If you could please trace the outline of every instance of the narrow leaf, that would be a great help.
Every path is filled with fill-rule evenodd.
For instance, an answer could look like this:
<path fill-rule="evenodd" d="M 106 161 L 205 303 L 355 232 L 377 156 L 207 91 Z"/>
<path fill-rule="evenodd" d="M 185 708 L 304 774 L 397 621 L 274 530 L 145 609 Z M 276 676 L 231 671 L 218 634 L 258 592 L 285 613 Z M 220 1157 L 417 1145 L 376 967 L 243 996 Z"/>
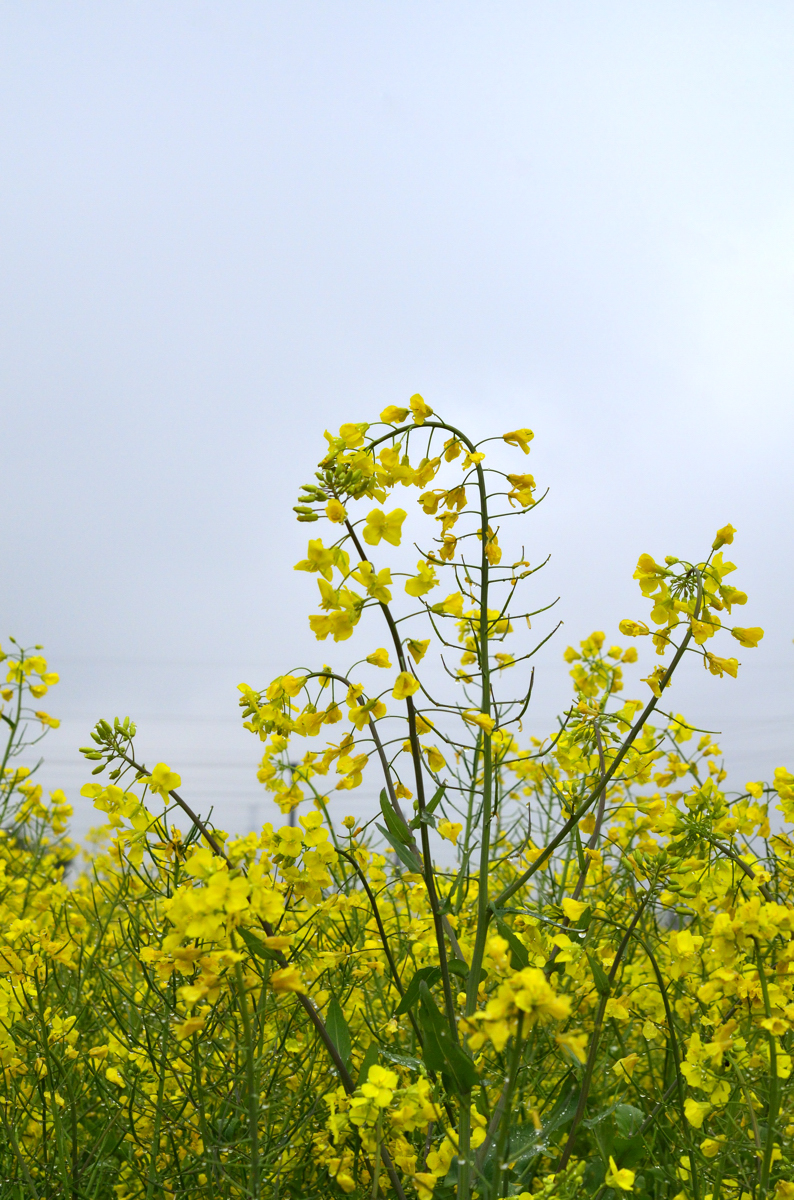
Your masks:
<path fill-rule="evenodd" d="M 399 1015 L 410 1010 L 418 1002 L 420 985 L 424 980 L 430 988 L 441 978 L 440 968 L 431 966 L 418 969 L 407 986 L 404 994 L 399 1005 L 395 1011 L 395 1015 Z"/>
<path fill-rule="evenodd" d="M 412 845 L 412 838 L 408 828 L 395 812 L 388 800 L 385 789 L 380 792 L 380 805 L 383 816 L 387 826 L 393 837 L 406 845 Z"/>
<path fill-rule="evenodd" d="M 255 957 L 276 961 L 280 961 L 281 957 L 278 952 L 265 945 L 259 937 L 249 930 L 245 928 L 239 928 L 235 931 L 241 937 L 248 949 Z"/>
<path fill-rule="evenodd" d="M 339 1053 L 341 1059 L 346 1065 L 349 1061 L 351 1050 L 351 1035 L 340 1005 L 336 998 L 332 997 L 327 1011 L 325 1023 L 329 1035 Z"/>
<path fill-rule="evenodd" d="M 527 968 L 529 964 L 528 950 L 500 916 L 496 915 L 496 922 L 500 934 L 508 943 L 511 953 L 511 967 L 518 971 Z"/>
<path fill-rule="evenodd" d="M 368 1046 L 360 1067 L 357 1082 L 359 1086 L 367 1081 L 369 1071 L 370 1067 L 377 1063 L 379 1055 L 379 1047 L 378 1043 L 373 1041 Z"/>
<path fill-rule="evenodd" d="M 587 956 L 593 977 L 593 981 L 598 992 L 602 995 L 608 995 L 611 990 L 609 980 L 600 962 L 592 955 L 588 953 Z"/>
<path fill-rule="evenodd" d="M 378 823 L 376 827 L 389 843 L 400 861 L 412 872 L 421 872 L 421 865 L 412 852 L 407 846 L 391 835 L 389 831 Z"/>

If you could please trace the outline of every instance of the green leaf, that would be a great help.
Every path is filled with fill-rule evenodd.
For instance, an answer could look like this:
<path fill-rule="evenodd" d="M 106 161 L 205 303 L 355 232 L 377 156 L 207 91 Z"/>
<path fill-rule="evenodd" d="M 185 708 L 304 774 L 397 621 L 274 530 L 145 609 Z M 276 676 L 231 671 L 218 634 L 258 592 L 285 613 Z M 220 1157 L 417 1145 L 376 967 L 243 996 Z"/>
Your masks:
<path fill-rule="evenodd" d="M 379 1055 L 379 1043 L 372 1041 L 368 1046 L 363 1059 L 359 1070 L 357 1082 L 359 1086 L 368 1080 L 367 1079 L 370 1067 L 377 1063 Z"/>
<path fill-rule="evenodd" d="M 413 851 L 406 845 L 391 835 L 389 831 L 378 823 L 375 828 L 383 835 L 394 851 L 400 861 L 412 872 L 421 872 L 421 864 L 417 859 Z"/>
<path fill-rule="evenodd" d="M 327 1012 L 325 1020 L 326 1029 L 340 1056 L 346 1066 L 349 1062 L 351 1050 L 351 1035 L 340 1005 L 336 998 L 332 997 Z"/>
<path fill-rule="evenodd" d="M 411 829 L 417 829 L 420 825 L 424 825 L 434 829 L 436 828 L 436 820 L 434 816 L 426 811 L 419 813 L 411 824 Z"/>
<path fill-rule="evenodd" d="M 615 1120 L 620 1137 L 630 1139 L 636 1134 L 644 1119 L 644 1112 L 629 1104 L 618 1104 L 615 1109 Z"/>
<path fill-rule="evenodd" d="M 584 874 L 587 870 L 587 866 L 578 827 L 574 829 L 576 851 L 580 872 Z"/>
<path fill-rule="evenodd" d="M 402 843 L 408 846 L 412 846 L 412 837 L 409 829 L 396 813 L 389 802 L 385 789 L 380 792 L 380 807 L 387 826 L 392 836 Z"/>
<path fill-rule="evenodd" d="M 436 792 L 430 801 L 425 807 L 424 811 L 426 815 L 431 814 L 440 803 L 444 795 L 446 788 L 446 784 L 442 784 Z"/>
<path fill-rule="evenodd" d="M 456 958 L 451 958 L 448 962 L 448 970 L 453 974 L 463 979 L 467 979 L 469 974 L 469 966 L 463 960 Z"/>
<path fill-rule="evenodd" d="M 399 1005 L 395 1011 L 395 1016 L 409 1011 L 418 1002 L 420 985 L 424 981 L 430 987 L 434 986 L 441 978 L 441 968 L 431 966 L 420 968 L 416 972 L 408 984 Z"/>
<path fill-rule="evenodd" d="M 235 931 L 240 936 L 250 952 L 256 957 L 269 960 L 278 961 L 282 961 L 282 955 L 264 944 L 259 937 L 246 928 L 239 928 Z"/>
<path fill-rule="evenodd" d="M 426 804 L 423 810 L 416 815 L 409 825 L 411 829 L 416 830 L 423 824 L 436 829 L 436 821 L 433 813 L 443 797 L 446 789 L 446 784 L 443 784 L 436 792 L 430 802 Z"/>
<path fill-rule="evenodd" d="M 425 1038 L 425 1060 L 429 1069 L 441 1072 L 450 1076 L 457 1092 L 462 1095 L 468 1094 L 477 1083 L 479 1077 L 472 1061 L 460 1045 L 455 1042 L 443 1017 L 431 995 L 426 982 L 422 981 L 419 986 L 420 1007 L 419 1012 Z"/>
<path fill-rule="evenodd" d="M 382 1056 L 388 1061 L 416 1072 L 424 1073 L 425 1069 L 424 1063 L 419 1059 L 415 1057 L 407 1055 L 401 1055 L 385 1049 L 381 1049 Z"/>
<path fill-rule="evenodd" d="M 611 988 L 608 978 L 601 964 L 595 957 L 588 953 L 587 956 L 596 989 L 602 995 L 609 995 Z"/>
<path fill-rule="evenodd" d="M 511 953 L 511 966 L 513 970 L 519 971 L 528 967 L 529 959 L 527 949 L 499 915 L 495 914 L 496 923 L 500 934 L 508 943 Z"/>
<path fill-rule="evenodd" d="M 441 784 L 438 791 L 429 804 L 426 804 L 422 812 L 418 812 L 410 824 L 411 829 L 419 829 L 420 824 L 427 824 L 435 830 L 435 819 L 433 812 L 439 805 L 444 798 L 444 794 L 446 790 L 446 784 Z"/>
<path fill-rule="evenodd" d="M 582 912 L 572 929 L 586 932 L 590 925 L 592 918 L 592 910 L 589 906 Z"/>

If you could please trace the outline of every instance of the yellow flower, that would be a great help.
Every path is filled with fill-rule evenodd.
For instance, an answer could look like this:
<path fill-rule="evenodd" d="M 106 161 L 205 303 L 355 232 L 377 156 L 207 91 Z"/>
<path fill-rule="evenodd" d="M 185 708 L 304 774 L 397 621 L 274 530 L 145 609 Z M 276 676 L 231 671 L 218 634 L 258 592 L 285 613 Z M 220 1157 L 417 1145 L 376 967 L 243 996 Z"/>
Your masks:
<path fill-rule="evenodd" d="M 530 453 L 528 443 L 534 438 L 534 434 L 530 429 L 522 428 L 503 435 L 503 439 L 506 443 L 517 446 L 526 454 Z"/>
<path fill-rule="evenodd" d="M 617 1073 L 621 1078 L 625 1076 L 630 1079 L 633 1075 L 634 1070 L 639 1059 L 638 1053 L 632 1053 L 616 1061 L 613 1067 L 613 1071 Z"/>
<path fill-rule="evenodd" d="M 497 537 L 489 525 L 487 529 L 485 551 L 488 562 L 493 566 L 497 565 L 501 562 L 502 551 L 498 543 Z"/>
<path fill-rule="evenodd" d="M 632 1191 L 636 1173 L 626 1168 L 618 1169 L 614 1159 L 611 1155 L 609 1158 L 609 1168 L 605 1180 L 605 1185 L 627 1191 Z"/>
<path fill-rule="evenodd" d="M 717 531 L 717 533 L 712 548 L 716 550 L 726 544 L 732 544 L 734 535 L 736 530 L 732 525 L 728 524 Z"/>
<path fill-rule="evenodd" d="M 364 1095 L 373 1100 L 376 1106 L 382 1108 L 388 1107 L 398 1084 L 398 1075 L 394 1072 L 375 1064 L 369 1067 L 367 1082 L 363 1084 L 361 1090 Z"/>
<path fill-rule="evenodd" d="M 343 505 L 337 499 L 333 498 L 328 501 L 326 508 L 326 515 L 328 519 L 335 523 L 341 523 L 345 521 L 347 514 Z"/>
<path fill-rule="evenodd" d="M 305 683 L 305 677 L 297 677 L 288 674 L 277 678 L 268 687 L 266 693 L 266 698 L 271 701 L 280 699 L 286 696 L 291 698 L 296 696 L 301 690 Z"/>
<path fill-rule="evenodd" d="M 462 829 L 462 823 L 454 823 L 447 820 L 438 821 L 437 830 L 441 837 L 447 839 L 455 846 L 459 835 Z"/>
<path fill-rule="evenodd" d="M 290 858 L 297 858 L 300 854 L 302 846 L 303 836 L 301 830 L 293 826 L 283 826 L 278 830 L 279 842 L 279 852 Z"/>
<path fill-rule="evenodd" d="M 463 598 L 460 592 L 448 595 L 445 600 L 432 606 L 432 611 L 436 613 L 460 617 L 463 610 Z"/>
<path fill-rule="evenodd" d="M 586 1057 L 588 1041 L 588 1035 L 585 1033 L 568 1032 L 555 1034 L 555 1039 L 556 1043 L 569 1051 L 579 1063 L 584 1063 Z M 541 1128 L 540 1124 L 535 1128 Z"/>
<path fill-rule="evenodd" d="M 367 656 L 366 661 L 372 665 L 382 668 L 390 668 L 391 664 L 389 659 L 387 650 L 382 647 Z"/>
<path fill-rule="evenodd" d="M 567 997 L 557 995 L 547 980 L 542 970 L 538 968 L 526 968 L 508 981 L 516 1007 L 531 1016 L 533 1022 L 541 1017 L 562 1020 L 569 1016 L 571 1005 Z"/>
<path fill-rule="evenodd" d="M 588 907 L 586 903 L 569 898 L 563 898 L 561 906 L 564 914 L 570 921 L 575 922 L 580 918 L 582 914 Z"/>
<path fill-rule="evenodd" d="M 748 628 L 734 627 L 731 631 L 734 638 L 739 641 L 742 646 L 746 648 L 755 648 L 764 635 L 763 629 L 759 627 L 752 627 Z"/>
<path fill-rule="evenodd" d="M 35 714 L 36 718 L 45 726 L 56 729 L 60 726 L 60 720 L 51 716 L 45 712 L 41 711 L 37 711 Z"/>
<path fill-rule="evenodd" d="M 367 423 L 347 423 L 340 426 L 339 435 L 342 441 L 344 442 L 348 449 L 352 449 L 362 444 L 364 439 L 364 435 L 369 427 Z"/>
<path fill-rule="evenodd" d="M 108 1067 L 105 1072 L 105 1076 L 109 1082 L 113 1083 L 120 1087 L 124 1087 L 124 1081 L 121 1075 L 115 1067 Z"/>
<path fill-rule="evenodd" d="M 270 977 L 270 985 L 276 992 L 288 992 L 305 993 L 305 987 L 299 969 L 295 964 L 291 964 L 275 972 Z"/>
<path fill-rule="evenodd" d="M 445 759 L 436 746 L 425 746 L 424 749 L 430 770 L 437 773 L 443 769 L 446 765 Z"/>
<path fill-rule="evenodd" d="M 413 695 L 417 692 L 420 686 L 419 682 L 410 672 L 404 671 L 399 674 L 395 682 L 392 695 L 395 699 L 400 700 Z"/>
<path fill-rule="evenodd" d="M 416 663 L 419 663 L 425 655 L 430 644 L 430 639 L 422 640 L 409 639 L 406 643 L 407 649 Z"/>
<path fill-rule="evenodd" d="M 432 1200 L 433 1191 L 437 1180 L 437 1176 L 429 1172 L 418 1172 L 411 1175 L 411 1180 L 417 1192 L 418 1200 Z"/>
<path fill-rule="evenodd" d="M 403 509 L 396 509 L 388 514 L 379 509 L 374 509 L 368 514 L 363 532 L 364 541 L 370 545 L 377 545 L 382 538 L 392 545 L 399 546 L 401 539 L 401 528 L 407 514 Z"/>
<path fill-rule="evenodd" d="M 628 619 L 624 619 L 619 624 L 619 630 L 626 636 L 634 637 L 648 635 L 650 631 L 648 627 L 645 623 Z"/>
<path fill-rule="evenodd" d="M 371 563 L 367 562 L 362 562 L 357 571 L 353 573 L 353 578 L 360 582 L 366 587 L 368 595 L 382 603 L 388 604 L 392 597 L 387 585 L 392 582 L 390 568 L 385 568 L 376 573 Z"/>
<path fill-rule="evenodd" d="M 408 412 L 407 408 L 392 405 L 387 407 L 380 413 L 380 418 L 384 423 L 395 424 L 402 424 L 406 419 Z"/>
<path fill-rule="evenodd" d="M 507 495 L 512 507 L 514 500 L 523 507 L 528 507 L 534 504 L 534 492 L 536 485 L 533 475 L 529 474 L 508 474 L 507 478 L 512 486 L 512 491 Z"/>
<path fill-rule="evenodd" d="M 707 1102 L 701 1102 L 690 1097 L 685 1100 L 684 1110 L 687 1121 L 696 1128 L 700 1129 L 706 1116 L 711 1112 L 713 1106 Z"/>
<path fill-rule="evenodd" d="M 346 571 L 349 564 L 349 556 L 339 546 L 328 550 L 324 547 L 321 539 L 310 539 L 307 548 L 307 558 L 295 565 L 294 570 L 298 570 L 310 572 L 318 572 L 329 581 L 332 579 L 334 565 L 338 566 L 340 570 Z"/>
<path fill-rule="evenodd" d="M 181 786 L 181 777 L 176 773 L 171 772 L 169 767 L 163 763 L 157 763 L 150 776 L 144 777 L 143 782 L 147 784 L 151 792 L 159 794 L 166 800 L 171 791 Z"/>
<path fill-rule="evenodd" d="M 433 567 L 421 560 L 417 564 L 418 570 L 418 574 L 408 579 L 405 584 L 405 592 L 410 595 L 416 597 L 422 596 L 438 584 L 438 580 Z"/>
<path fill-rule="evenodd" d="M 206 1015 L 196 1015 L 188 1018 L 176 1027 L 176 1034 L 177 1040 L 181 1041 L 186 1039 L 194 1033 L 204 1028 L 206 1021 Z"/>
<path fill-rule="evenodd" d="M 426 403 L 420 394 L 416 393 L 411 397 L 409 403 L 415 425 L 422 425 L 426 419 L 433 415 L 433 410 Z"/>
<path fill-rule="evenodd" d="M 722 677 L 725 672 L 736 679 L 739 663 L 735 658 L 726 659 L 718 657 L 706 651 L 704 663 L 712 674 Z"/>
<path fill-rule="evenodd" d="M 482 730 L 487 734 L 491 734 L 495 725 L 495 720 L 490 716 L 481 712 L 472 710 L 462 714 L 464 720 L 468 723 L 476 726 Z"/>

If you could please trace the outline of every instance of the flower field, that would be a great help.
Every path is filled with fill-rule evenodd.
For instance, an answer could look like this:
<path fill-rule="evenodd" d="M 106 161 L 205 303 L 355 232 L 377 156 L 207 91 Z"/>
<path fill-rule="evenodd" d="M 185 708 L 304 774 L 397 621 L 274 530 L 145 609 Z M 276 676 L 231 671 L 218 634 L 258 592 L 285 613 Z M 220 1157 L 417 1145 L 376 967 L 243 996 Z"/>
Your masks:
<path fill-rule="evenodd" d="M 40 650 L 5 642 L 2 722 L 6 736 L 0 797 L 0 1196 L 90 1200 L 383 1198 L 597 1200 L 794 1200 L 794 776 L 787 769 L 728 791 L 720 746 L 674 708 L 674 672 L 697 659 L 722 687 L 764 632 L 732 623 L 748 596 L 731 583 L 731 525 L 704 539 L 699 560 L 638 558 L 638 614 L 619 620 L 620 645 L 598 631 L 568 649 L 572 702 L 545 738 L 524 734 L 532 703 L 533 655 L 554 631 L 553 610 L 539 598 L 540 565 L 524 558 L 533 512 L 544 496 L 526 465 L 533 433 L 522 427 L 475 444 L 416 396 L 371 424 L 348 423 L 332 436 L 295 509 L 299 522 L 325 525 L 295 569 L 315 577 L 320 603 L 308 620 L 328 662 L 240 686 L 240 713 L 260 763 L 257 777 L 283 813 L 282 826 L 231 835 L 194 812 L 175 765 L 141 763 L 130 718 L 99 721 L 85 750 L 89 796 L 101 822 L 93 854 L 81 857 L 68 835 L 69 803 L 60 791 L 46 798 L 35 779 L 36 743 L 58 721 L 40 707 L 56 680 Z M 380 791 L 380 814 L 368 824 L 352 815 L 365 777 Z"/>

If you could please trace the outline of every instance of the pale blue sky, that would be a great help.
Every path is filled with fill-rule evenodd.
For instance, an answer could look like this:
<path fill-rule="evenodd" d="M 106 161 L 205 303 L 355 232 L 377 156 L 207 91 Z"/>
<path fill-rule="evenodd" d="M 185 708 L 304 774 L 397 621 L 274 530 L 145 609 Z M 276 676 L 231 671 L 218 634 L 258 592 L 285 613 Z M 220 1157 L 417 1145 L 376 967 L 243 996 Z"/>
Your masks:
<path fill-rule="evenodd" d="M 314 585 L 292 571 L 308 532 L 291 521 L 295 492 L 322 451 L 322 431 L 422 393 L 435 408 L 481 435 L 528 423 L 536 432 L 530 467 L 552 493 L 533 527 L 532 559 L 553 552 L 542 594 L 560 594 L 565 631 L 542 658 L 536 715 L 540 727 L 565 700 L 564 644 L 642 610 L 630 575 L 640 551 L 696 557 L 727 520 L 740 530 L 732 553 L 751 601 L 740 617 L 769 631 L 736 683 L 689 670 L 674 700 L 693 720 L 720 729 L 739 784 L 794 763 L 792 684 L 792 442 L 794 373 L 794 11 L 785 3 L 229 3 L 17 3 L 0 5 L 0 365 L 4 489 L 0 635 L 42 642 L 63 680 L 50 706 L 66 720 L 49 744 L 45 780 L 74 794 L 85 775 L 73 754 L 97 716 L 137 715 L 147 755 L 180 769 L 193 794 L 244 823 L 259 792 L 252 775 L 258 747 L 238 730 L 234 690 L 241 677 L 258 684 L 308 656 L 328 658 L 305 627 Z"/>

